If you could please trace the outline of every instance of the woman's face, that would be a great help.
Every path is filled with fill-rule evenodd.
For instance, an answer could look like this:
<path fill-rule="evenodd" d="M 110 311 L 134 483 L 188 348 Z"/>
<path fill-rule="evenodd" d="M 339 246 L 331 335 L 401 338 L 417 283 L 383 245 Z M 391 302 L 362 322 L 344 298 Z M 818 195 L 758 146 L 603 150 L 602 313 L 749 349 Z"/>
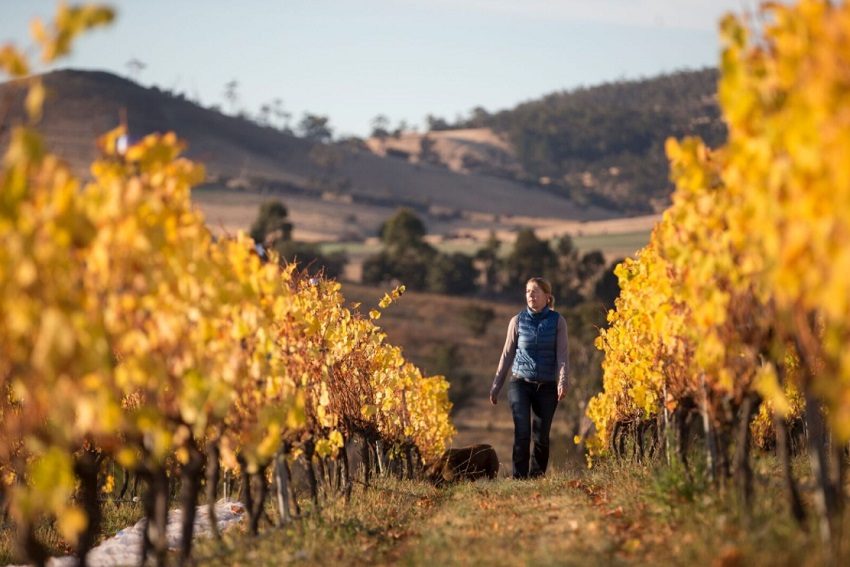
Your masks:
<path fill-rule="evenodd" d="M 529 282 L 526 287 L 526 301 L 529 308 L 535 312 L 539 312 L 547 305 L 549 297 L 536 282 Z"/>

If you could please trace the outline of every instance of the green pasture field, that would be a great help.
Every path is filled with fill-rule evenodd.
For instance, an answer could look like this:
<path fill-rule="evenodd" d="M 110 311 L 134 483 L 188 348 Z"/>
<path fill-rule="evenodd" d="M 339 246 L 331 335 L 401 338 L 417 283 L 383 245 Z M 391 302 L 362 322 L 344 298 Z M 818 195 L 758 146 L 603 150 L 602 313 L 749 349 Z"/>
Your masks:
<path fill-rule="evenodd" d="M 612 259 L 620 257 L 632 256 L 640 249 L 649 243 L 651 231 L 639 231 L 633 232 L 573 236 L 574 245 L 583 253 L 599 250 L 608 258 Z M 326 242 L 319 245 L 323 253 L 342 252 L 352 257 L 361 257 L 376 253 L 380 250 L 380 246 L 361 242 Z M 445 253 L 453 253 L 458 252 L 473 256 L 483 245 L 465 241 L 454 241 L 450 240 L 436 245 L 437 249 Z M 500 250 L 502 255 L 506 256 L 510 253 L 511 244 L 504 244 Z"/>
<path fill-rule="evenodd" d="M 615 233 L 608 234 L 586 235 L 573 237 L 573 241 L 578 249 L 583 252 L 587 252 L 595 250 L 600 250 L 608 258 L 632 256 L 640 249 L 647 245 L 650 239 L 651 231 L 639 231 L 637 232 Z"/>

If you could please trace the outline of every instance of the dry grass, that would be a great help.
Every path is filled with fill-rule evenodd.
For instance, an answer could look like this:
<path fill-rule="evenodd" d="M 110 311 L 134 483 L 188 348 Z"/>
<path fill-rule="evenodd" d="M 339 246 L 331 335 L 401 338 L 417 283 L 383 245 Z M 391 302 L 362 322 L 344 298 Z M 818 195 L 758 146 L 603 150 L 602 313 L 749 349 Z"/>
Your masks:
<path fill-rule="evenodd" d="M 689 476 L 680 465 L 664 466 L 657 463 L 645 466 L 611 461 L 597 463 L 578 484 L 601 516 L 610 519 L 624 535 L 631 563 L 645 565 L 657 564 L 734 566 L 819 565 L 830 564 L 811 515 L 803 530 L 794 522 L 786 505 L 777 462 L 770 454 L 756 457 L 755 467 L 759 474 L 753 501 L 748 507 L 737 501 L 731 481 L 725 486 L 712 485 L 701 470 L 692 470 Z M 808 486 L 808 467 L 805 458 L 799 457 L 795 467 L 803 486 Z M 849 564 L 847 551 L 836 564 Z M 845 542 L 850 535 L 850 527 L 845 519 Z M 813 494 L 804 494 L 811 510 Z"/>
<path fill-rule="evenodd" d="M 371 138 L 366 140 L 367 147 L 377 155 L 383 156 L 393 152 L 408 154 L 410 162 L 417 163 L 423 161 L 438 162 L 452 171 L 464 173 L 482 172 L 507 177 L 521 173 L 522 167 L 507 137 L 498 135 L 491 128 L 472 128 L 451 130 L 431 131 L 426 133 L 406 132 L 397 137 Z M 422 155 L 423 143 L 426 139 L 429 147 L 427 157 Z"/>
<path fill-rule="evenodd" d="M 376 233 L 381 223 L 394 213 L 394 208 L 325 201 L 318 197 L 286 195 L 280 196 L 253 191 L 240 191 L 221 188 L 206 187 L 192 191 L 193 202 L 203 211 L 208 226 L 214 234 L 233 233 L 239 230 L 247 232 L 256 218 L 261 204 L 271 200 L 280 200 L 285 203 L 294 226 L 293 239 L 310 242 L 347 240 L 355 237 L 364 238 Z"/>
<path fill-rule="evenodd" d="M 712 487 L 698 468 L 687 475 L 681 467 L 600 461 L 590 470 L 551 469 L 548 478 L 530 481 L 499 480 L 453 485 L 440 490 L 422 482 L 377 478 L 368 490 L 358 483 L 348 505 L 340 497 L 323 498 L 321 508 L 312 511 L 309 501 L 301 500 L 303 518 L 285 527 L 276 527 L 276 514 L 270 503 L 267 509 L 270 522 L 263 523 L 259 537 L 250 537 L 241 524 L 228 531 L 222 543 L 206 539 L 197 541 L 193 557 L 198 565 L 276 565 L 296 562 L 307 565 L 351 564 L 388 565 L 758 565 L 820 565 L 828 563 L 812 519 L 802 531 L 790 518 L 780 492 L 776 461 L 762 454 L 756 462 L 760 480 L 753 505 L 746 509 L 734 501 L 734 490 Z M 131 506 L 119 508 L 107 504 L 105 536 L 137 520 L 138 510 Z M 54 529 L 40 532 L 57 555 L 69 552 L 68 544 L 51 540 Z M 11 562 L 8 528 L 0 534 L 0 561 Z M 808 485 L 806 460 L 796 462 L 797 475 Z M 850 535 L 850 522 L 845 522 L 846 537 Z"/>
<path fill-rule="evenodd" d="M 277 195 L 254 191 L 207 187 L 193 191 L 193 200 L 203 212 L 210 228 L 215 234 L 234 233 L 239 230 L 248 231 L 262 203 L 275 198 L 287 204 L 294 227 L 293 237 L 299 241 L 338 243 L 348 242 L 344 249 L 356 259 L 379 250 L 377 241 L 365 242 L 377 235 L 380 225 L 396 211 L 394 207 L 324 200 L 318 195 Z M 600 220 L 580 220 L 542 216 L 548 210 L 541 206 L 541 217 L 465 213 L 449 218 L 436 219 L 423 214 L 429 233 L 428 240 L 443 251 L 472 254 L 482 247 L 493 231 L 504 244 L 503 250 L 507 251 L 521 228 L 532 228 L 540 238 L 552 239 L 565 235 L 571 235 L 582 251 L 601 250 L 608 257 L 631 255 L 648 242 L 650 230 L 659 219 L 658 215 Z"/>
<path fill-rule="evenodd" d="M 100 541 L 113 536 L 119 531 L 136 523 L 143 515 L 141 504 L 135 503 L 118 504 L 108 500 L 103 503 Z M 63 540 L 52 520 L 40 523 L 36 530 L 36 538 L 46 546 L 49 553 L 53 556 L 71 555 L 74 551 L 74 544 Z M 3 522 L 0 526 L 0 565 L 7 565 L 11 563 L 19 563 L 23 560 L 15 555 L 14 533 L 11 523 Z"/>
<path fill-rule="evenodd" d="M 405 542 L 393 555 L 409 565 L 609 565 L 616 561 L 620 544 L 610 531 L 566 475 L 555 475 L 547 479 L 532 481 L 503 480 L 459 485 L 451 488 L 441 507 L 419 528 L 417 536 Z"/>
<path fill-rule="evenodd" d="M 530 481 L 497 480 L 455 485 L 439 492 L 424 484 L 383 479 L 372 491 L 357 491 L 349 507 L 332 501 L 318 514 L 306 517 L 298 526 L 282 531 L 270 527 L 256 540 L 234 531 L 223 551 L 218 547 L 211 562 L 204 555 L 202 562 L 218 565 L 267 565 L 297 561 L 305 564 L 440 565 L 819 565 L 825 560 L 814 531 L 800 531 L 785 515 L 780 499 L 769 498 L 771 487 L 765 487 L 761 497 L 747 515 L 728 497 L 728 492 L 714 490 L 696 480 L 688 480 L 676 469 L 602 463 L 590 471 L 554 471 L 545 479 Z"/>
<path fill-rule="evenodd" d="M 242 565 L 270 566 L 297 562 L 304 565 L 364 565 L 384 564 L 402 540 L 412 536 L 416 526 L 443 502 L 444 495 L 431 486 L 424 483 L 377 478 L 370 489 L 357 487 L 348 506 L 340 497 L 323 502 L 321 509 L 311 512 L 309 503 L 302 502 L 303 518 L 295 523 L 282 527 L 265 525 L 258 537 L 250 537 L 241 527 L 228 532 L 221 544 L 211 540 L 200 541 L 193 555 L 198 564 L 211 566 Z M 270 516 L 275 513 L 269 508 Z"/>
<path fill-rule="evenodd" d="M 551 479 L 532 481 L 504 480 L 459 484 L 440 491 L 422 483 L 379 478 L 370 490 L 357 489 L 348 507 L 338 500 L 327 502 L 319 512 L 307 515 L 298 523 L 286 528 L 266 527 L 258 538 L 252 538 L 238 530 L 231 532 L 221 546 L 209 540 L 198 545 L 196 560 L 205 565 L 275 565 L 294 562 L 307 565 L 350 564 L 388 565 L 501 565 L 530 564 L 604 565 L 616 560 L 621 542 L 595 515 L 595 511 L 569 476 L 556 475 Z"/>

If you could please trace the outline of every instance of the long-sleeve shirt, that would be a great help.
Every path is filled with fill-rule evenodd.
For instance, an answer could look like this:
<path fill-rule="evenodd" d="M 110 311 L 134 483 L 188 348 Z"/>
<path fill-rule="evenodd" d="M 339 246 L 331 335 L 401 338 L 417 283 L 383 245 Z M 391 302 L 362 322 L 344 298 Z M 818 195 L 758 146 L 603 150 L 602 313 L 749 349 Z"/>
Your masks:
<path fill-rule="evenodd" d="M 491 389 L 492 396 L 498 396 L 507 376 L 511 370 L 516 353 L 518 338 L 518 314 L 511 319 L 508 328 L 505 343 Z M 556 354 L 556 365 L 558 372 L 558 389 L 566 388 L 569 370 L 568 351 L 568 337 L 566 320 L 559 314 L 557 331 Z"/>

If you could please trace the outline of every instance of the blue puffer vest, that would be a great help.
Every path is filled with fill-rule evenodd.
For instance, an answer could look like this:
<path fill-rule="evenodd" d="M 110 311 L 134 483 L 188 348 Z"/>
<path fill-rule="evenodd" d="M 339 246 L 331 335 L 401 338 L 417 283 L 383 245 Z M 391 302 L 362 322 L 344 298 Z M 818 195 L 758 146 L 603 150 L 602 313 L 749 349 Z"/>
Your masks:
<path fill-rule="evenodd" d="M 533 313 L 528 308 L 518 313 L 518 337 L 516 353 L 512 367 L 512 373 L 521 378 L 537 382 L 553 382 L 557 380 L 556 355 L 556 339 L 559 316 L 557 312 L 545 307 L 541 312 Z"/>

